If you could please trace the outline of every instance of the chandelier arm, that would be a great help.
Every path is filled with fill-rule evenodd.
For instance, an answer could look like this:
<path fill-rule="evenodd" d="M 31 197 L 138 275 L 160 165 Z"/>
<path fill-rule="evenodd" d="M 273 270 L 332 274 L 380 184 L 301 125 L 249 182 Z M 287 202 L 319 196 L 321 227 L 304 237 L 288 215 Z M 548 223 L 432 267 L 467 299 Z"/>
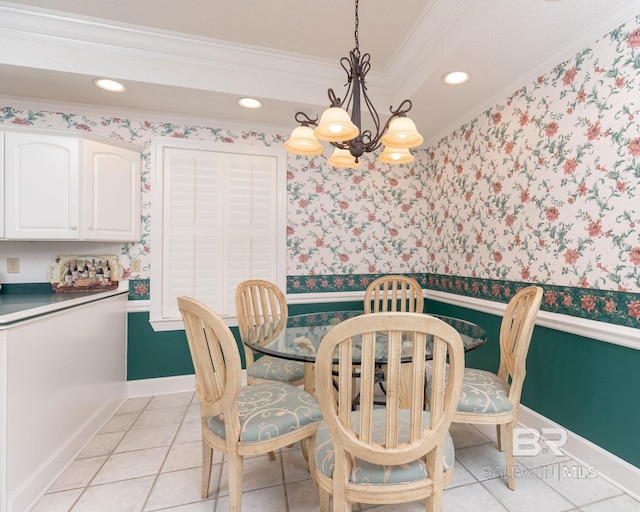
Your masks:
<path fill-rule="evenodd" d="M 330 142 L 329 144 L 337 148 L 342 149 L 349 149 L 349 143 L 347 142 Z"/>
<path fill-rule="evenodd" d="M 358 127 L 358 131 L 362 131 L 362 126 L 360 106 L 360 93 L 362 82 L 362 75 L 360 67 L 360 61 L 356 53 L 357 49 L 355 49 L 350 53 L 351 61 L 351 75 L 353 79 L 350 82 L 350 88 L 351 94 L 349 97 L 349 102 L 352 108 L 351 113 L 351 121 Z"/>
<path fill-rule="evenodd" d="M 341 107 L 342 103 L 341 99 L 337 97 L 333 89 L 329 87 L 328 91 L 328 95 L 331 107 Z"/>
<path fill-rule="evenodd" d="M 347 76 L 347 82 L 343 85 L 347 86 L 353 80 L 354 72 L 353 62 L 348 57 L 341 57 L 340 64 Z"/>
<path fill-rule="evenodd" d="M 373 138 L 376 140 L 380 138 L 383 132 L 380 129 L 380 120 L 379 115 L 376 110 L 373 104 L 364 90 L 363 91 L 363 97 L 366 105 L 375 127 L 376 132 L 376 136 Z"/>
<path fill-rule="evenodd" d="M 352 103 L 355 94 L 354 89 L 354 81 L 350 81 L 347 85 L 347 89 L 345 95 L 345 99 L 340 105 L 336 105 L 341 107 L 348 112 L 350 112 L 352 108 Z M 353 122 L 353 116 L 351 116 L 352 120 Z M 354 124 L 358 124 L 355 121 Z M 359 124 L 357 128 L 360 128 Z"/>
<path fill-rule="evenodd" d="M 391 106 L 389 110 L 392 114 L 398 117 L 404 116 L 410 111 L 412 107 L 412 103 L 409 99 L 405 99 L 399 106 L 395 111 Z"/>
<path fill-rule="evenodd" d="M 313 118 L 304 112 L 300 111 L 294 115 L 295 120 L 303 126 L 307 126 L 311 125 L 313 126 L 317 126 L 317 122 L 319 118 L 317 115 Z"/>
<path fill-rule="evenodd" d="M 363 87 L 366 74 L 368 73 L 371 68 L 370 58 L 370 54 L 369 53 L 365 53 L 360 59 L 359 66 L 360 68 L 361 80 L 363 83 Z"/>
<path fill-rule="evenodd" d="M 382 129 L 379 133 L 380 133 L 378 140 L 380 140 L 382 136 L 387 130 L 389 126 L 393 120 L 400 116 L 394 113 L 389 118 Z"/>

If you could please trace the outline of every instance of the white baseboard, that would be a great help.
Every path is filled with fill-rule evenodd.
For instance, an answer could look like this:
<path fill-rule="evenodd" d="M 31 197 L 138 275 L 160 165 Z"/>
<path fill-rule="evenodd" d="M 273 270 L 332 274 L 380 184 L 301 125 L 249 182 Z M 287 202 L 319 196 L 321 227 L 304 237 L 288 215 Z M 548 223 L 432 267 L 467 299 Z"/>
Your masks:
<path fill-rule="evenodd" d="M 567 442 L 562 449 L 570 456 L 583 464 L 596 469 L 598 475 L 624 491 L 635 499 L 640 501 L 640 469 L 607 451 L 590 441 L 572 432 L 525 406 L 520 406 L 519 423 L 525 427 L 537 429 L 542 428 L 561 428 L 567 432 Z"/>
<path fill-rule="evenodd" d="M 183 392 L 191 392 L 195 391 L 195 379 L 194 374 L 187 375 L 127 381 L 128 389 L 128 397 L 132 398 Z M 242 370 L 242 385 L 246 384 L 246 370 Z"/>
<path fill-rule="evenodd" d="M 133 398 L 191 391 L 195 391 L 195 379 L 193 374 L 187 375 L 168 377 L 145 379 L 127 381 L 128 389 L 128 397 Z"/>

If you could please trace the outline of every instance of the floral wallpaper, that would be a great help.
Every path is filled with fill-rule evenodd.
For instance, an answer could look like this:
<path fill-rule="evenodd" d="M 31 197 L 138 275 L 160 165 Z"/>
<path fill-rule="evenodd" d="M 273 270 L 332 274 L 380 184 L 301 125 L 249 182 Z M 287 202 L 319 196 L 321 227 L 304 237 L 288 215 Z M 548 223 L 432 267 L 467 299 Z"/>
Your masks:
<path fill-rule="evenodd" d="M 425 240 L 430 229 L 428 222 L 423 179 L 424 151 L 419 153 L 414 163 L 391 166 L 363 156 L 361 167 L 353 169 L 339 169 L 328 166 L 324 154 L 314 158 L 304 157 L 289 158 L 288 185 L 288 219 L 287 236 L 289 256 L 288 275 L 340 275 L 388 273 L 412 273 L 423 272 L 426 266 Z"/>
<path fill-rule="evenodd" d="M 365 157 L 359 169 L 337 169 L 326 165 L 326 156 L 288 158 L 287 293 L 363 290 L 370 280 L 385 272 L 413 275 L 427 288 L 506 302 L 518 288 L 534 282 L 546 288 L 543 309 L 640 328 L 640 50 L 640 14 L 464 125 L 427 150 L 414 151 L 415 162 L 393 167 Z M 148 299 L 150 291 L 151 168 L 150 141 L 154 136 L 188 138 L 240 144 L 281 145 L 287 135 L 134 119 L 26 109 L 0 106 L 0 126 L 24 125 L 93 133 L 148 148 L 143 152 L 142 197 L 143 234 L 140 243 L 122 245 L 121 261 L 130 285 L 132 299 Z M 130 273 L 130 261 L 138 257 L 142 263 L 141 273 Z"/>
<path fill-rule="evenodd" d="M 501 103 L 471 121 L 430 149 L 425 181 L 432 184 L 426 193 L 429 226 L 436 226 L 435 236 L 429 240 L 427 271 L 442 274 L 635 292 L 640 292 L 640 85 L 640 20 L 638 16 L 531 83 L 527 84 Z"/>

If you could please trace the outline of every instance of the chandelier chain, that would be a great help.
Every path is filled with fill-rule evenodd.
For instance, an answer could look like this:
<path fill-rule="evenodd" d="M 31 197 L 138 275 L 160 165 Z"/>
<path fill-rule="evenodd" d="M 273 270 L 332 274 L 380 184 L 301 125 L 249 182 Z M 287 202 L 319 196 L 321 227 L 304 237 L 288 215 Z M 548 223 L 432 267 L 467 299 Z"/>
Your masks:
<path fill-rule="evenodd" d="M 359 0 L 355 0 L 355 29 L 354 33 L 355 43 L 355 47 L 359 54 L 359 41 L 358 36 L 359 18 L 358 14 L 359 6 Z"/>

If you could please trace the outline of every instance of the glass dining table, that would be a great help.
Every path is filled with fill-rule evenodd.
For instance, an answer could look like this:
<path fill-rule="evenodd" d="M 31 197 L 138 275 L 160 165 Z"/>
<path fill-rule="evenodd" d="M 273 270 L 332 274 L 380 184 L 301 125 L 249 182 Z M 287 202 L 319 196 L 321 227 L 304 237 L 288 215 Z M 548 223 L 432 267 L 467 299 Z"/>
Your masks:
<path fill-rule="evenodd" d="M 306 391 L 313 393 L 315 386 L 314 362 L 317 350 L 323 338 L 332 327 L 350 318 L 364 314 L 364 311 L 332 311 L 330 312 L 310 313 L 298 315 L 293 315 L 275 322 L 271 322 L 256 326 L 248 330 L 246 335 L 242 340 L 247 346 L 256 352 L 280 358 L 305 362 L 305 373 L 304 386 Z M 429 316 L 435 317 L 454 327 L 460 334 L 465 352 L 478 348 L 487 341 L 487 335 L 484 329 L 476 324 L 463 319 L 441 315 L 433 314 Z M 383 351 L 376 358 L 376 363 L 382 365 L 386 362 Z M 432 358 L 429 339 L 427 339 L 427 360 Z M 354 354 L 354 363 L 357 363 L 357 356 Z"/>

